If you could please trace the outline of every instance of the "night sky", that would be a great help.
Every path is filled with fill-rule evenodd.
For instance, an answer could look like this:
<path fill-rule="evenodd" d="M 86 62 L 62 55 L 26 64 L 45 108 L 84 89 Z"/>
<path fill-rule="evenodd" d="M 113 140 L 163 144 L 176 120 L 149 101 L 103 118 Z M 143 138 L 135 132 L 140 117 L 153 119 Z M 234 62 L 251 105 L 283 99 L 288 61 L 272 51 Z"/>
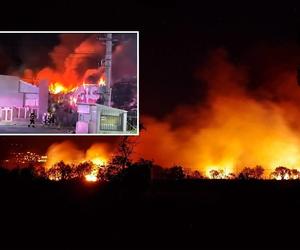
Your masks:
<path fill-rule="evenodd" d="M 222 3 L 215 1 L 202 2 L 198 4 L 186 1 L 174 1 L 167 3 L 160 1 L 151 1 L 151 4 L 139 3 L 142 1 L 128 1 L 120 3 L 101 4 L 96 8 L 91 4 L 75 3 L 70 7 L 62 6 L 61 2 L 52 1 L 46 4 L 35 5 L 34 14 L 30 15 L 29 11 L 23 11 L 24 3 L 14 10 L 14 17 L 9 20 L 2 17 L 0 30 L 140 30 L 140 109 L 141 115 L 149 115 L 159 118 L 163 117 L 180 105 L 198 103 L 205 98 L 205 87 L 195 76 L 195 71 L 206 59 L 211 50 L 217 48 L 225 48 L 236 63 L 252 48 L 261 44 L 268 44 L 279 45 L 299 42 L 300 22 L 300 5 L 295 2 L 282 2 L 278 4 L 267 1 L 263 2 L 230 2 Z M 12 142 L 25 142 L 30 140 L 31 145 L 40 145 L 42 140 L 45 145 L 41 147 L 47 148 L 51 142 L 66 139 L 62 137 L 5 137 L 1 137 L 2 145 Z M 0 69 L 4 69 L 12 65 L 20 63 L 17 55 L 0 61 Z M 99 140 L 95 137 L 72 137 L 73 141 L 84 147 L 92 142 Z M 12 49 L 15 42 L 0 39 L 1 49 Z M 40 42 L 50 48 L 57 43 L 56 39 L 50 38 Z M 112 140 L 110 138 L 105 138 L 100 141 Z M 39 37 L 34 41 L 39 44 Z"/>

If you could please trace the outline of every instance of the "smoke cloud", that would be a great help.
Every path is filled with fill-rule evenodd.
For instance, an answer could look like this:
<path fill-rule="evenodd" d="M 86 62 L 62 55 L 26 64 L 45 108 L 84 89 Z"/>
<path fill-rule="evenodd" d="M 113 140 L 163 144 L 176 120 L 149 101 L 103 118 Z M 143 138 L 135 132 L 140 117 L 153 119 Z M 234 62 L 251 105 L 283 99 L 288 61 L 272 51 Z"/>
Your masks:
<path fill-rule="evenodd" d="M 252 55 L 244 58 L 244 64 L 238 64 L 230 60 L 228 53 L 223 49 L 218 49 L 209 55 L 207 62 L 197 72 L 196 77 L 207 85 L 207 99 L 205 104 L 193 106 L 182 106 L 161 120 L 150 117 L 142 117 L 146 130 L 142 135 L 136 149 L 136 157 L 143 157 L 149 159 L 154 159 L 157 163 L 167 166 L 178 164 L 207 173 L 210 169 L 222 169 L 228 172 L 236 172 L 247 166 L 263 165 L 268 175 L 275 167 L 282 166 L 300 169 L 300 115 L 299 111 L 300 97 L 300 88 L 297 84 L 296 75 L 297 56 L 300 50 L 288 48 L 260 49 L 254 60 Z"/>
<path fill-rule="evenodd" d="M 79 149 L 75 144 L 70 141 L 62 141 L 64 142 L 55 143 L 50 146 L 47 151 L 47 155 L 48 159 L 46 164 L 46 168 L 51 168 L 55 164 L 63 160 L 67 164 L 77 164 L 85 161 L 100 162 L 98 161 L 104 162 L 108 160 L 110 156 L 110 149 L 108 145 L 104 143 L 96 143 L 92 145 L 86 150 Z"/>

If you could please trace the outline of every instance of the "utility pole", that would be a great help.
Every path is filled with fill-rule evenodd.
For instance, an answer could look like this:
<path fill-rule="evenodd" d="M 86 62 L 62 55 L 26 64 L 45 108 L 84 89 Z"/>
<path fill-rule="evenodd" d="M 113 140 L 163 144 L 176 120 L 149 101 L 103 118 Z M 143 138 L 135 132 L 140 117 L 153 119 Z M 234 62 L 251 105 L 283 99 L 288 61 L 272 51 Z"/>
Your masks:
<path fill-rule="evenodd" d="M 112 34 L 110 33 L 108 33 L 106 39 L 106 46 L 105 65 L 105 88 L 106 86 L 104 105 L 111 107 L 111 76 L 112 58 Z"/>
<path fill-rule="evenodd" d="M 99 94 L 100 92 L 99 98 L 97 101 L 97 103 L 105 105 L 109 107 L 111 106 L 111 90 L 112 92 L 111 83 L 111 78 L 112 58 L 112 48 L 113 42 L 115 42 L 118 40 L 113 40 L 112 35 L 111 33 L 107 33 L 105 38 L 99 37 L 98 40 L 105 42 L 106 49 L 105 58 L 104 60 L 101 60 L 101 66 L 105 66 L 105 84 L 104 86 L 100 85 L 99 88 Z"/>

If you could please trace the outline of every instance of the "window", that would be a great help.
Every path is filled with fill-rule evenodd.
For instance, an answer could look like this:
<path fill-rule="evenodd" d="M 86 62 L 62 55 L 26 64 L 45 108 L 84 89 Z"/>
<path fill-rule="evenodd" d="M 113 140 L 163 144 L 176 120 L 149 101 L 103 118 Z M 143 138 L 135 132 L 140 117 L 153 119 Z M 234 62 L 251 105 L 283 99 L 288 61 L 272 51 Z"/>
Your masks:
<path fill-rule="evenodd" d="M 122 125 L 121 121 L 121 117 L 120 116 L 116 116 L 102 115 L 100 119 L 100 130 L 104 130 L 117 131 L 121 130 L 121 125 Z"/>

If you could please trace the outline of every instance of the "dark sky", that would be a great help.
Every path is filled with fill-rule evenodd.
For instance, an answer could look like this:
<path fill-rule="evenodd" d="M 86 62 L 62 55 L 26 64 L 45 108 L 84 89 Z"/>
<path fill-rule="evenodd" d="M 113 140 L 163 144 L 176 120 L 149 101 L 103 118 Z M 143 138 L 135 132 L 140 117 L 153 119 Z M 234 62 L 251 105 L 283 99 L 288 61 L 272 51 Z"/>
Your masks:
<path fill-rule="evenodd" d="M 300 9 L 296 1 L 280 1 L 280 3 L 273 3 L 269 1 L 241 1 L 237 3 L 230 1 L 201 1 L 197 4 L 192 1 L 153 1 L 147 4 L 140 1 L 124 1 L 120 3 L 112 2 L 108 4 L 102 3 L 93 7 L 93 3 L 81 3 L 69 2 L 71 5 L 62 6 L 62 1 L 52 1 L 44 4 L 34 5 L 34 15 L 21 10 L 28 3 L 22 3 L 14 12 L 14 18 L 1 23 L 0 29 L 5 30 L 140 30 L 140 109 L 141 113 L 161 118 L 181 104 L 189 104 L 200 101 L 204 94 L 201 90 L 201 83 L 195 79 L 195 70 L 204 61 L 209 51 L 215 48 L 222 47 L 228 50 L 233 60 L 238 61 L 242 54 L 249 48 L 261 43 L 280 44 L 288 42 L 299 42 L 300 22 L 299 23 Z M 65 139 L 54 137 L 41 139 L 37 137 L 30 139 L 29 137 L 15 138 L 2 138 L 4 142 L 19 141 L 38 144 L 43 140 L 48 147 L 50 142 Z M 84 137 L 73 141 L 86 145 L 100 139 Z M 49 46 L 54 41 L 49 40 Z"/>

